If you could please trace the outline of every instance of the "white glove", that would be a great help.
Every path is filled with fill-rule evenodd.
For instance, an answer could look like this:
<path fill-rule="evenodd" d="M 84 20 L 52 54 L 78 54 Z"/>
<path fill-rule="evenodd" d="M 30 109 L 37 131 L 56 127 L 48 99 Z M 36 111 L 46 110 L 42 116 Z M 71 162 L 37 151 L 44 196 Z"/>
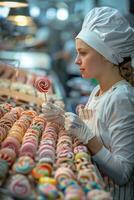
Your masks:
<path fill-rule="evenodd" d="M 92 117 L 91 109 L 90 111 L 88 108 L 80 107 L 78 112 L 79 118 L 83 121 L 89 126 L 90 126 L 90 120 Z"/>
<path fill-rule="evenodd" d="M 65 121 L 64 113 L 65 113 L 63 109 L 56 105 L 50 102 L 46 102 L 48 103 L 43 103 L 42 106 L 42 111 L 46 120 L 49 122 L 52 122 L 57 123 L 64 126 L 64 119 Z"/>
<path fill-rule="evenodd" d="M 76 112 L 81 120 L 85 122 L 88 126 L 90 126 L 89 124 L 91 117 L 92 119 L 92 114 L 91 110 L 85 107 L 85 105 L 81 104 L 79 104 L 76 108 Z"/>
<path fill-rule="evenodd" d="M 75 114 L 70 112 L 65 113 L 65 128 L 70 134 L 75 136 L 79 138 L 81 142 L 82 141 L 85 144 L 87 144 L 89 140 L 91 140 L 94 136 L 91 130 L 90 131 L 89 122 L 89 116 L 87 112 L 81 111 L 81 116 L 83 119 L 83 120 L 79 118 L 80 117 Z M 84 123 L 87 121 L 89 123 Z"/>

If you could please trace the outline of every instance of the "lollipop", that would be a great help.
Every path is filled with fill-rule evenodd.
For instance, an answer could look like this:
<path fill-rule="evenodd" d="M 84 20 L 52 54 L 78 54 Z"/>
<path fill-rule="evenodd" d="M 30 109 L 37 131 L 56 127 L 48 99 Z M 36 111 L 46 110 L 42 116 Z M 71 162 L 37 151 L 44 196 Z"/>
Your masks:
<path fill-rule="evenodd" d="M 44 183 L 46 184 L 40 184 L 38 185 L 38 189 L 39 193 L 43 195 L 45 198 L 45 199 L 49 199 L 53 200 L 57 199 L 58 195 L 58 193 L 57 189 L 55 185 L 48 183 Z"/>
<path fill-rule="evenodd" d="M 44 77 L 36 79 L 35 83 L 34 84 L 35 88 L 40 92 L 45 94 L 45 99 L 47 102 L 46 94 L 48 91 L 51 85 L 51 84 L 50 80 L 46 77 Z"/>
<path fill-rule="evenodd" d="M 6 160 L 0 159 L 0 180 L 5 178 L 8 171 L 8 162 Z"/>
<path fill-rule="evenodd" d="M 76 114 L 80 115 L 79 114 L 80 109 L 84 109 L 85 105 L 83 104 L 78 104 L 76 107 L 76 111 L 75 109 L 76 113 Z"/>
<path fill-rule="evenodd" d="M 31 194 L 31 186 L 29 181 L 26 176 L 20 174 L 16 174 L 16 175 L 11 176 L 8 183 L 7 184 L 7 189 L 9 189 L 10 193 L 15 197 L 21 198 L 25 198 L 27 199 Z"/>
<path fill-rule="evenodd" d="M 32 158 L 27 156 L 21 156 L 23 157 L 19 157 L 15 164 L 13 165 L 13 169 L 14 171 L 19 173 L 22 174 L 29 174 L 34 167 L 35 164 Z"/>

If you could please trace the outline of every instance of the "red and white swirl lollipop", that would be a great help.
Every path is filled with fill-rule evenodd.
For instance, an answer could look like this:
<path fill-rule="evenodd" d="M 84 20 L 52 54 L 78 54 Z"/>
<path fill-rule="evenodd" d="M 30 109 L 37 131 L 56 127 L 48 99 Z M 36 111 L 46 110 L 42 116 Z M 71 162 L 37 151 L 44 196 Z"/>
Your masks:
<path fill-rule="evenodd" d="M 45 98 L 47 101 L 46 94 L 51 86 L 51 84 L 50 80 L 46 77 L 40 77 L 42 78 L 37 78 L 34 84 L 35 87 L 39 92 L 44 93 L 45 93 Z"/>
<path fill-rule="evenodd" d="M 79 115 L 79 113 L 80 109 L 84 109 L 85 105 L 83 104 L 79 104 L 77 105 L 75 110 L 77 115 Z"/>

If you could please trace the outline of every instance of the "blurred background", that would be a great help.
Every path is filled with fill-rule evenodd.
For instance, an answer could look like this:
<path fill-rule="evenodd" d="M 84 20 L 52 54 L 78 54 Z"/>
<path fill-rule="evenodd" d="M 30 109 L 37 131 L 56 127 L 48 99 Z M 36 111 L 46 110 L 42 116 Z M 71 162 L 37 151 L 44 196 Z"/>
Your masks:
<path fill-rule="evenodd" d="M 53 80 L 55 87 L 56 94 L 58 95 L 59 99 L 63 99 L 68 111 L 74 111 L 77 104 L 87 102 L 88 97 L 93 89 L 97 84 L 97 80 L 85 80 L 81 78 L 79 68 L 74 63 L 76 54 L 75 45 L 75 37 L 80 30 L 84 17 L 88 11 L 97 6 L 110 6 L 118 9 L 129 21 L 132 26 L 134 26 L 134 0 L 62 0 L 11 0 L 0 0 L 0 63 L 6 63 L 14 67 L 25 70 L 29 73 L 31 72 L 40 75 L 50 75 Z"/>

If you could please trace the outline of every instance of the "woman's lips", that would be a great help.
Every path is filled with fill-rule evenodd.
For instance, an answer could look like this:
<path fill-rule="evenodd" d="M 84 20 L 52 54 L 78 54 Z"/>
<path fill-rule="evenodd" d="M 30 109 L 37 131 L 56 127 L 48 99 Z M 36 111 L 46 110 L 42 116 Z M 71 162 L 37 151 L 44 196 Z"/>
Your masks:
<path fill-rule="evenodd" d="M 80 71 L 83 72 L 85 70 L 82 68 L 80 68 Z"/>

